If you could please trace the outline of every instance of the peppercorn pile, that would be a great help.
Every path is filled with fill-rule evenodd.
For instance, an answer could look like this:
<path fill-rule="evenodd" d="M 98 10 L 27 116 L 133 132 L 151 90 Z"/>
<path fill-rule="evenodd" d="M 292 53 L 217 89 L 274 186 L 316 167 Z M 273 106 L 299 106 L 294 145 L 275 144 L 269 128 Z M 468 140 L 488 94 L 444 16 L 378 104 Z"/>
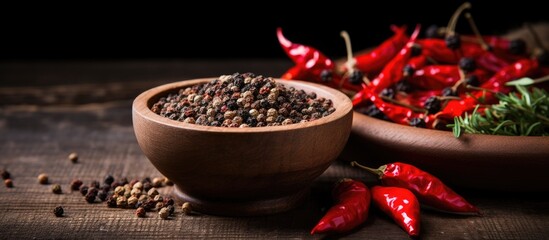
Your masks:
<path fill-rule="evenodd" d="M 152 106 L 151 110 L 160 115 L 175 120 L 199 125 L 229 127 L 253 127 L 276 126 L 311 121 L 327 116 L 335 111 L 332 101 L 321 97 L 317 98 L 316 93 L 312 92 L 308 93 L 291 87 L 287 88 L 282 84 L 275 82 L 273 78 L 251 73 L 236 74 L 230 75 L 224 75 L 206 84 L 201 84 L 182 89 L 176 94 L 171 94 L 161 98 Z"/>
<path fill-rule="evenodd" d="M 142 217 L 146 217 L 146 212 L 157 211 L 161 219 L 166 219 L 173 214 L 175 210 L 174 202 L 173 198 L 162 196 L 157 189 L 166 186 L 173 185 L 167 178 L 155 178 L 152 180 L 148 177 L 141 180 L 132 180 L 130 183 L 126 178 L 122 178 L 117 181 L 111 175 L 107 175 L 104 180 L 102 185 L 97 181 L 93 181 L 88 185 L 83 185 L 82 181 L 77 179 L 73 180 L 70 185 L 71 189 L 79 192 L 83 195 L 86 202 L 93 203 L 106 202 L 107 206 L 113 208 L 136 209 L 135 216 Z M 188 212 L 188 209 L 183 209 L 184 212 Z"/>
<path fill-rule="evenodd" d="M 339 65 L 313 47 L 294 43 L 285 38 L 280 27 L 277 31 L 278 40 L 284 51 L 296 64 L 280 78 L 287 79 L 296 79 L 322 83 L 328 86 L 339 89 L 352 97 L 355 110 L 370 116 L 405 125 L 446 130 L 452 130 L 446 125 L 455 119 L 471 113 L 478 106 L 484 106 L 497 103 L 499 94 L 507 94 L 514 88 L 505 84 L 520 78 L 544 78 L 534 82 L 539 83 L 548 79 L 543 77 L 549 75 L 549 51 L 544 47 L 536 33 L 529 27 L 531 33 L 537 41 L 537 46 L 529 46 L 521 39 L 510 40 L 499 36 L 481 35 L 468 10 L 472 5 L 466 2 L 458 8 L 451 18 L 447 27 L 431 26 L 425 32 L 425 38 L 419 39 L 421 27 L 418 25 L 409 37 L 406 32 L 406 27 L 391 26 L 394 35 L 372 50 L 353 57 L 348 34 L 342 31 L 342 36 L 346 41 L 348 60 L 343 64 Z M 460 35 L 455 30 L 456 24 L 462 12 L 475 35 Z"/>

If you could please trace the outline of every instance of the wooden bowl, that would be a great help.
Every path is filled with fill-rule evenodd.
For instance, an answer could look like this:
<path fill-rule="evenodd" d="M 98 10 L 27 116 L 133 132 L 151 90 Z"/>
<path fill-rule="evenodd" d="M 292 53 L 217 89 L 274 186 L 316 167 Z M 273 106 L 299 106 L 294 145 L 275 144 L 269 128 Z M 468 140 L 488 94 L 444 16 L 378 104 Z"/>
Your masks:
<path fill-rule="evenodd" d="M 355 112 L 353 120 L 352 132 L 342 158 L 349 161 L 355 160 L 372 167 L 377 167 L 382 164 L 398 161 L 412 164 L 435 175 L 449 185 L 472 189 L 512 191 L 549 191 L 549 137 L 507 136 L 482 135 L 478 134 L 464 134 L 459 138 L 455 138 L 451 132 L 410 127 L 377 119 Z"/>
<path fill-rule="evenodd" d="M 155 167 L 164 175 L 175 183 L 175 194 L 183 200 L 190 202 L 193 208 L 203 213 L 218 215 L 258 215 L 269 214 L 288 210 L 298 205 L 307 197 L 311 183 L 328 168 L 341 152 L 347 141 L 352 125 L 352 104 L 348 97 L 334 89 L 312 83 L 275 79 L 288 87 L 292 87 L 310 92 L 316 92 L 318 97 L 324 97 L 332 100 L 336 111 L 328 116 L 310 122 L 268 127 L 232 128 L 203 126 L 171 120 L 153 113 L 150 108 L 159 98 L 185 87 L 210 81 L 214 78 L 207 78 L 171 83 L 153 88 L 142 93 L 133 101 L 133 124 L 138 143 L 144 153 Z"/>

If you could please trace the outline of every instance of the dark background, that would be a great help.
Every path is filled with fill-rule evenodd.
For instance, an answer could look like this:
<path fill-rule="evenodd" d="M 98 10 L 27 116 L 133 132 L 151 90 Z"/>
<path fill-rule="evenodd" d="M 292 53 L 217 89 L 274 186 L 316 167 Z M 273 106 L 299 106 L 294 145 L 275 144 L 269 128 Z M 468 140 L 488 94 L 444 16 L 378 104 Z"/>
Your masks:
<path fill-rule="evenodd" d="M 404 2 L 384 1 L 362 1 L 359 6 L 353 1 L 335 1 L 328 5 L 322 5 L 317 2 L 299 3 L 308 7 L 297 7 L 291 2 L 271 1 L 245 5 L 230 3 L 221 5 L 211 2 L 171 5 L 85 6 L 24 6 L 4 8 L 0 23 L 1 35 L 0 60 L 109 59 L 208 58 L 224 59 L 231 58 L 286 58 L 279 45 L 275 33 L 277 27 L 282 27 L 287 38 L 292 41 L 313 46 L 333 58 L 343 57 L 345 53 L 344 43 L 339 34 L 341 30 L 347 30 L 352 38 L 354 51 L 377 45 L 392 34 L 389 28 L 390 24 L 407 25 L 410 31 L 418 22 L 425 28 L 432 24 L 445 26 L 453 12 L 463 1 L 408 1 Z M 514 2 L 470 1 L 473 5 L 471 11 L 482 34 L 503 34 L 509 30 L 523 26 L 523 22 L 534 22 L 547 21 L 549 15 L 544 8 L 534 1 L 520 1 Z M 461 18 L 458 25 L 458 32 L 471 33 L 466 20 Z"/>

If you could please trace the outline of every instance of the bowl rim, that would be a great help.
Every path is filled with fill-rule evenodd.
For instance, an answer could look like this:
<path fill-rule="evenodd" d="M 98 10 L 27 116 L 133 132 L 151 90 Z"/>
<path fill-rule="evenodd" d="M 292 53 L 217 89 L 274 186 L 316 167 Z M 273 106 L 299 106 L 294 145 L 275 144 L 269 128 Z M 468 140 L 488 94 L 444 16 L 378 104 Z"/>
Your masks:
<path fill-rule="evenodd" d="M 517 144 L 523 145 L 524 144 L 529 144 L 533 142 L 545 141 L 549 144 L 549 136 L 513 136 L 501 135 L 481 134 L 463 133 L 460 137 L 456 138 L 451 131 L 440 130 L 408 126 L 384 120 L 376 118 L 354 111 L 354 121 L 352 132 L 365 134 L 365 133 L 357 130 L 359 126 L 367 121 L 370 126 L 375 125 L 387 131 L 401 131 L 407 134 L 412 134 L 418 136 L 429 134 L 431 138 L 451 138 L 456 140 L 467 141 L 475 140 L 475 142 L 479 142 L 499 140 L 510 140 L 517 141 Z M 373 135 L 369 133 L 366 133 L 368 135 Z"/>
<path fill-rule="evenodd" d="M 310 128 L 326 124 L 340 119 L 353 112 L 351 99 L 348 96 L 336 89 L 314 83 L 297 80 L 288 80 L 277 78 L 273 78 L 277 83 L 281 83 L 285 86 L 289 85 L 298 89 L 302 89 L 308 92 L 314 91 L 316 94 L 332 100 L 333 104 L 338 103 L 335 111 L 329 115 L 315 120 L 302 123 L 297 123 L 281 126 L 250 127 L 246 128 L 232 128 L 226 127 L 206 126 L 188 123 L 170 119 L 159 115 L 155 113 L 150 109 L 149 105 L 152 98 L 164 96 L 169 92 L 172 92 L 182 88 L 208 82 L 218 78 L 219 77 L 201 78 L 191 79 L 168 83 L 151 88 L 143 92 L 136 97 L 132 104 L 132 112 L 150 121 L 176 128 L 199 131 L 210 132 L 239 133 L 258 133 L 287 131 Z"/>

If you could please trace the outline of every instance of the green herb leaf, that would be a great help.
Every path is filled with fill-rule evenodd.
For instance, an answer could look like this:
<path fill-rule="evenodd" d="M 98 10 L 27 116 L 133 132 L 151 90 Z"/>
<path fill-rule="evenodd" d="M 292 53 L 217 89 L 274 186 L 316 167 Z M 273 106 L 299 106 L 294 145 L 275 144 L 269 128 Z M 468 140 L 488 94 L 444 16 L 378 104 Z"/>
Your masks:
<path fill-rule="evenodd" d="M 503 135 L 528 136 L 549 136 L 549 95 L 545 90 L 536 88 L 529 90 L 526 87 L 518 85 L 516 92 L 509 93 L 508 95 L 502 94 L 497 94 L 500 103 L 487 106 L 482 114 L 478 110 L 480 105 L 476 106 L 472 113 L 467 113 L 462 117 L 454 117 L 454 124 L 448 124 L 447 126 L 452 128 L 454 136 L 457 137 L 464 133 Z"/>
<path fill-rule="evenodd" d="M 534 79 L 526 77 L 524 78 L 523 78 L 505 83 L 506 86 L 523 86 L 530 85 L 535 83 Z"/>

